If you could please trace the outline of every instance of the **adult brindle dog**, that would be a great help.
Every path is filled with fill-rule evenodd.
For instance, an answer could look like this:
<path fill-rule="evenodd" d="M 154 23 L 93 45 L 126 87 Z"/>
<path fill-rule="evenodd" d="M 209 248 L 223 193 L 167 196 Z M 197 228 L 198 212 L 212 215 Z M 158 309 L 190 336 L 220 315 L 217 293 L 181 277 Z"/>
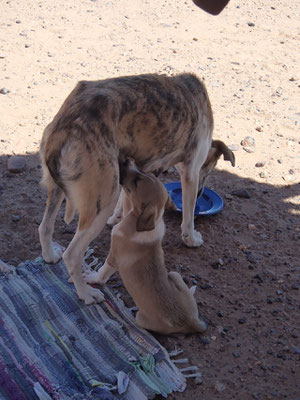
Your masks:
<path fill-rule="evenodd" d="M 63 250 L 52 242 L 55 218 L 64 198 L 67 198 L 65 220 L 68 224 L 72 219 L 76 210 L 79 212 L 79 221 L 76 233 L 63 255 L 63 259 L 76 288 L 79 298 L 89 304 L 103 300 L 101 292 L 87 285 L 82 276 L 81 267 L 85 251 L 89 244 L 101 231 L 113 211 L 119 197 L 119 164 L 129 157 L 135 160 L 138 167 L 145 172 L 165 170 L 175 165 L 181 176 L 183 196 L 183 206 L 182 237 L 186 246 L 195 247 L 202 244 L 201 234 L 194 230 L 194 221 L 193 214 L 197 193 L 202 190 L 206 177 L 214 167 L 221 154 L 234 165 L 234 155 L 222 141 L 212 141 L 213 117 L 210 103 L 205 86 L 195 75 L 186 73 L 171 77 L 153 74 L 123 77 L 92 82 L 80 81 L 67 98 L 51 123 L 45 129 L 41 144 L 41 157 L 43 168 L 43 183 L 48 187 L 48 198 L 45 212 L 39 231 L 43 258 L 50 263 L 56 263 L 62 255 Z"/>

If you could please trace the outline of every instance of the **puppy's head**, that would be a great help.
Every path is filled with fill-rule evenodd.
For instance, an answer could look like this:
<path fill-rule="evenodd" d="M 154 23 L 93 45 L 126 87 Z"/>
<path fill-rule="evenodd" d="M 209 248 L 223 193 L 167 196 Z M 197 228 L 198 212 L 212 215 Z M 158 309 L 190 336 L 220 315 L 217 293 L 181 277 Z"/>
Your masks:
<path fill-rule="evenodd" d="M 120 182 L 133 207 L 133 213 L 137 216 L 136 231 L 149 231 L 154 229 L 157 220 L 162 217 L 166 205 L 168 201 L 168 194 L 163 184 L 152 174 L 146 174 L 141 172 L 137 167 L 132 159 L 127 159 L 124 163 L 120 164 Z"/>
<path fill-rule="evenodd" d="M 211 174 L 217 164 L 218 161 L 222 154 L 223 154 L 225 160 L 230 162 L 232 166 L 235 166 L 235 157 L 232 151 L 227 147 L 225 143 L 219 140 L 213 140 L 205 162 L 202 167 L 200 171 L 199 177 L 198 196 L 199 197 L 202 195 L 207 177 Z"/>

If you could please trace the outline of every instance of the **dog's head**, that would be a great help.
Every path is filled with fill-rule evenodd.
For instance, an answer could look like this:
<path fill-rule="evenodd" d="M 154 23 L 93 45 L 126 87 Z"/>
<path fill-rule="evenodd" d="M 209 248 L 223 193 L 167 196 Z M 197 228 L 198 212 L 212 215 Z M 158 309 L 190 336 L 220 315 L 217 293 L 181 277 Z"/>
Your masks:
<path fill-rule="evenodd" d="M 223 153 L 224 160 L 230 161 L 232 166 L 235 166 L 235 157 L 232 151 L 227 147 L 225 143 L 219 140 L 213 140 L 205 162 L 202 167 L 200 171 L 199 177 L 198 196 L 199 197 L 202 195 L 207 177 L 211 174 L 217 164 L 218 161 Z"/>
<path fill-rule="evenodd" d="M 120 164 L 120 182 L 133 207 L 133 213 L 137 216 L 136 231 L 149 231 L 154 229 L 157 220 L 162 217 L 165 207 L 169 200 L 168 194 L 164 186 L 154 174 L 146 174 L 141 172 L 137 167 L 132 159 L 127 159 L 124 163 Z"/>

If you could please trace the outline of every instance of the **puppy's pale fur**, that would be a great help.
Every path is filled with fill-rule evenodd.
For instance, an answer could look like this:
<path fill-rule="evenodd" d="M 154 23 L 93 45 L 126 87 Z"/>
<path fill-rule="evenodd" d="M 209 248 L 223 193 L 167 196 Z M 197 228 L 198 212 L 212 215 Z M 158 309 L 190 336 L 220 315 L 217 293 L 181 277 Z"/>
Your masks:
<path fill-rule="evenodd" d="M 43 257 L 47 263 L 57 263 L 64 250 L 52 242 L 55 219 L 63 199 L 67 199 L 65 219 L 67 223 L 71 221 L 76 210 L 79 214 L 79 224 L 75 235 L 63 255 L 63 259 L 80 298 L 88 304 L 103 300 L 103 296 L 84 282 L 81 271 L 84 254 L 89 244 L 101 231 L 112 214 L 119 196 L 119 166 L 127 157 L 131 157 L 144 172 L 163 171 L 175 165 L 181 176 L 183 200 L 182 239 L 187 246 L 194 247 L 202 244 L 201 234 L 194 230 L 194 210 L 197 193 L 202 190 L 207 172 L 204 166 L 210 152 L 216 152 L 234 165 L 233 153 L 221 142 L 212 143 L 213 120 L 211 107 L 205 85 L 193 74 L 182 74 L 172 77 L 152 74 L 116 78 L 93 82 L 83 81 L 78 84 L 68 97 L 53 120 L 46 128 L 43 135 L 40 152 L 43 169 L 43 182 L 48 188 L 48 198 L 44 215 L 39 231 Z"/>
<path fill-rule="evenodd" d="M 167 272 L 164 261 L 164 256 L 161 243 L 165 232 L 165 226 L 163 220 L 164 207 L 168 201 L 168 195 L 162 183 L 152 175 L 145 175 L 138 171 L 134 164 L 131 162 L 123 167 L 122 182 L 125 193 L 125 218 L 117 225 L 113 227 L 110 252 L 105 263 L 98 272 L 85 272 L 86 281 L 90 283 L 105 283 L 114 272 L 118 270 L 125 286 L 139 309 L 136 316 L 136 321 L 139 326 L 163 334 L 169 334 L 177 332 L 189 333 L 194 332 L 203 332 L 206 328 L 206 324 L 199 320 L 197 305 L 192 292 L 186 285 L 178 272 Z"/>

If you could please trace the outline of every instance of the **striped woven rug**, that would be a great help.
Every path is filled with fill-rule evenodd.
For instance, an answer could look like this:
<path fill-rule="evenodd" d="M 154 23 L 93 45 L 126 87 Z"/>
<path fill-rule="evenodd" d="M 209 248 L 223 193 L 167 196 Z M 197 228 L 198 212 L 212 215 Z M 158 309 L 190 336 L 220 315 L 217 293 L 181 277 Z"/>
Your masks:
<path fill-rule="evenodd" d="M 16 275 L 10 274 L 0 275 L 0 399 L 9 400 L 60 400 L 79 399 L 108 400 L 115 399 L 138 400 L 152 399 L 158 394 L 165 396 L 174 391 L 183 391 L 185 387 L 185 378 L 170 360 L 167 351 L 147 332 L 134 325 L 134 319 L 121 301 L 108 289 L 104 288 L 105 301 L 98 305 L 87 306 L 77 298 L 73 285 L 68 283 L 66 269 L 62 262 L 56 265 L 47 265 L 39 258 L 34 261 L 27 261 L 18 266 Z"/>

